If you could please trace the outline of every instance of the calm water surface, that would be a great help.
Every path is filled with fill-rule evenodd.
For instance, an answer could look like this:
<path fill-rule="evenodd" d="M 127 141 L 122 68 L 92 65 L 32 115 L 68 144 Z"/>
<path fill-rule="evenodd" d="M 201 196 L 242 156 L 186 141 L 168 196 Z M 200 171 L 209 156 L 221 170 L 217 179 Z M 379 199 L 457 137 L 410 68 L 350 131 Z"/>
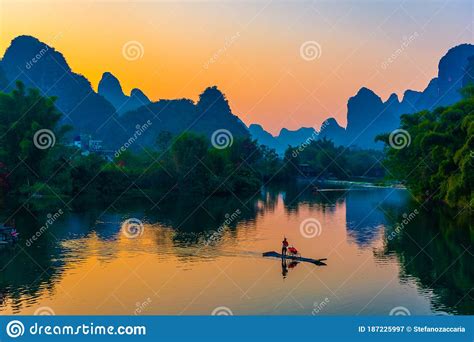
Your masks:
<path fill-rule="evenodd" d="M 0 313 L 31 314 L 40 308 L 48 307 L 57 314 L 164 314 L 179 315 L 210 314 L 215 309 L 232 311 L 234 315 L 267 314 L 334 315 L 339 314 L 386 315 L 394 308 L 403 307 L 413 314 L 474 314 L 473 229 L 470 220 L 437 212 L 428 213 L 403 189 L 352 186 L 348 191 L 348 185 L 325 185 L 326 191 L 315 192 L 302 183 L 296 185 L 270 188 L 251 198 L 205 198 L 192 200 L 188 197 L 162 201 L 158 205 L 149 201 L 120 201 L 111 206 L 96 206 L 94 210 L 67 211 L 59 206 L 40 211 L 26 207 L 15 214 L 17 227 L 22 236 L 17 245 L 0 248 Z M 306 263 L 282 263 L 280 259 L 262 258 L 261 252 L 279 250 L 283 235 L 306 257 L 327 259 L 325 267 Z M 123 232 L 123 221 L 135 217 L 143 222 L 143 233 L 135 238 L 130 238 Z M 65 211 L 30 247 L 25 242 L 44 225 L 48 217 L 61 209 Z M 302 229 L 302 222 L 316 222 L 320 224 L 320 230 Z M 11 215 L 13 209 L 4 211 L 3 216 Z"/>

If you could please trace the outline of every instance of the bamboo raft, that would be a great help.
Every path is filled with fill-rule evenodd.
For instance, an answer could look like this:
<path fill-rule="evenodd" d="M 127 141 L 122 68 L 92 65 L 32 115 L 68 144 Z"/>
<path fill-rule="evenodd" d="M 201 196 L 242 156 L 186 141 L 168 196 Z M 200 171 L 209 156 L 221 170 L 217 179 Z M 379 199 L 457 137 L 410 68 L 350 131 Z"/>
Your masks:
<path fill-rule="evenodd" d="M 305 257 L 290 255 L 283 255 L 274 251 L 268 251 L 270 252 L 266 252 L 262 253 L 263 257 L 272 257 L 284 259 L 288 259 L 303 262 L 308 262 L 314 264 L 318 266 L 326 266 L 326 263 L 322 262 L 327 260 L 327 258 L 319 259 L 305 258 Z"/>

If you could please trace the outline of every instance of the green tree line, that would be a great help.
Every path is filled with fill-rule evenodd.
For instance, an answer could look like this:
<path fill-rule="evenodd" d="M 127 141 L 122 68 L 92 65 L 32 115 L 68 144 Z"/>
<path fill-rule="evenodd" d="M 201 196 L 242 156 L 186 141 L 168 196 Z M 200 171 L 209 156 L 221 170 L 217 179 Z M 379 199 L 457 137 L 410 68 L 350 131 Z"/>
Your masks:
<path fill-rule="evenodd" d="M 466 86 L 462 91 L 464 99 L 451 106 L 437 108 L 431 112 L 427 110 L 401 117 L 401 129 L 407 131 L 410 143 L 402 148 L 393 148 L 390 143 L 390 134 L 382 135 L 376 138 L 386 143 L 386 156 L 385 165 L 390 171 L 391 177 L 402 180 L 411 191 L 423 200 L 442 201 L 453 207 L 465 207 L 474 204 L 473 190 L 474 186 L 474 174 L 473 170 L 474 156 L 474 86 Z"/>
<path fill-rule="evenodd" d="M 260 146 L 249 138 L 235 138 L 230 146 L 224 149 L 214 148 L 207 137 L 188 132 L 175 137 L 166 132 L 158 135 L 155 147 L 139 152 L 126 151 L 116 156 L 115 160 L 109 162 L 97 154 L 83 155 L 81 150 L 65 143 L 65 136 L 72 127 L 60 125 L 61 114 L 54 105 L 56 98 L 42 97 L 37 90 L 27 89 L 19 82 L 16 89 L 10 93 L 0 93 L 0 187 L 2 192 L 29 196 L 50 197 L 62 196 L 75 197 L 85 194 L 99 196 L 104 194 L 117 195 L 124 192 L 159 191 L 163 192 L 176 191 L 206 194 L 234 193 L 257 191 L 261 185 L 278 168 L 278 157 L 274 151 Z M 53 131 L 55 142 L 48 148 L 39 148 L 35 144 L 35 133 L 41 130 Z"/>
<path fill-rule="evenodd" d="M 294 147 L 290 147 L 286 150 L 284 158 L 284 173 L 287 178 L 304 175 L 313 176 L 321 178 L 333 178 L 343 180 L 347 180 L 357 178 L 365 178 L 380 179 L 384 177 L 384 169 L 382 162 L 384 155 L 381 151 L 356 149 L 339 146 L 335 146 L 333 142 L 324 138 L 317 140 L 313 139 L 309 143 Z"/>
<path fill-rule="evenodd" d="M 139 151 L 125 150 L 118 153 L 113 161 L 108 161 L 98 154 L 83 155 L 83 151 L 67 143 L 72 137 L 66 138 L 71 127 L 60 125 L 61 115 L 55 105 L 55 98 L 41 96 L 37 90 L 28 89 L 18 82 L 16 89 L 10 93 L 0 93 L 0 188 L 2 192 L 30 197 L 65 197 L 74 198 L 84 195 L 98 197 L 106 195 L 118 196 L 127 193 L 144 196 L 151 192 L 185 192 L 209 195 L 231 193 L 257 192 L 264 183 L 276 180 L 289 180 L 304 176 L 344 179 L 355 177 L 381 178 L 385 172 L 380 162 L 384 154 L 379 151 L 358 150 L 335 146 L 332 142 L 325 139 L 312 141 L 307 144 L 295 147 L 289 146 L 283 158 L 279 157 L 275 151 L 247 137 L 234 137 L 232 144 L 224 149 L 215 148 L 208 137 L 189 132 L 174 136 L 167 132 L 161 132 L 156 138 L 155 145 Z M 44 149 L 35 145 L 34 136 L 40 130 L 48 130 L 54 133 L 55 143 Z"/>

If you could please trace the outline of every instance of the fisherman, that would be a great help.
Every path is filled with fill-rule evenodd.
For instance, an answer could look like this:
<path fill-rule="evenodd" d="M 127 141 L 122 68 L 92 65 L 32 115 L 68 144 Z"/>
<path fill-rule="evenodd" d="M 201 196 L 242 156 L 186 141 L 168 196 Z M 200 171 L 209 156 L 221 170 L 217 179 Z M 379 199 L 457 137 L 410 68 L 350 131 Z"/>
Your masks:
<path fill-rule="evenodd" d="M 289 244 L 285 236 L 284 239 L 282 242 L 282 253 L 280 253 L 284 256 L 286 256 L 287 252 L 287 247 L 288 249 Z"/>

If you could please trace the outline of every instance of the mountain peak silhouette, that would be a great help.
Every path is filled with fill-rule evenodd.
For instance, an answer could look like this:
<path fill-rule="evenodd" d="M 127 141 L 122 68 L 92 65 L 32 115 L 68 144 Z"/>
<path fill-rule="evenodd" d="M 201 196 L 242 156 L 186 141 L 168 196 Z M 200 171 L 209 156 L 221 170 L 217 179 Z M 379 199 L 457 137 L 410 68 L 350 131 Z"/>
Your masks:
<path fill-rule="evenodd" d="M 400 115 L 411 113 L 427 109 L 432 110 L 437 107 L 453 104 L 462 98 L 458 91 L 470 78 L 466 76 L 466 72 L 469 68 L 469 58 L 472 58 L 472 70 L 474 70 L 474 45 L 468 44 L 461 44 L 450 49 L 440 60 L 438 68 L 438 75 L 431 80 L 423 91 L 405 90 L 401 102 L 396 94 L 391 94 L 385 103 L 374 91 L 366 87 L 360 88 L 357 93 L 348 100 L 347 107 L 347 125 L 346 129 L 338 125 L 337 121 L 328 119 L 322 125 L 318 137 L 333 140 L 336 144 L 366 148 L 382 148 L 384 144 L 374 142 L 374 138 L 379 134 L 388 133 L 399 127 Z M 268 140 L 267 132 L 262 132 L 254 127 L 251 131 L 254 136 Z M 287 137 L 291 131 L 282 128 L 279 136 L 274 138 L 284 145 L 282 137 Z M 304 136 L 293 138 L 292 143 L 298 145 L 304 141 Z"/>
<path fill-rule="evenodd" d="M 114 107 L 119 114 L 121 115 L 129 111 L 137 109 L 137 108 L 150 103 L 150 101 L 142 91 L 137 88 L 133 89 L 130 96 L 125 95 L 119 80 L 112 73 L 108 72 L 104 72 L 100 81 L 98 85 L 98 93 L 108 100 Z"/>
<path fill-rule="evenodd" d="M 387 100 L 386 103 L 398 103 L 400 102 L 397 94 L 393 93 L 392 93 Z"/>
<path fill-rule="evenodd" d="M 162 100 L 152 104 L 147 96 L 138 88 L 134 88 L 129 96 L 125 95 L 119 80 L 110 72 L 105 72 L 98 86 L 98 94 L 93 90 L 89 81 L 83 76 L 72 71 L 63 55 L 52 47 L 31 36 L 20 36 L 13 39 L 0 62 L 0 86 L 9 85 L 5 91 L 9 91 L 14 87 L 16 79 L 22 81 L 27 87 L 38 88 L 42 94 L 57 97 L 56 105 L 63 114 L 63 123 L 74 126 L 73 135 L 88 134 L 97 139 L 103 139 L 103 146 L 107 148 L 118 148 L 136 133 L 137 126 L 141 126 L 149 121 L 153 124 L 148 124 L 146 132 L 142 132 L 139 142 L 131 148 L 140 148 L 140 146 L 153 146 L 160 131 L 167 130 L 177 135 L 187 130 L 210 136 L 217 129 L 228 129 L 235 137 L 248 135 L 247 129 L 237 117 L 231 113 L 227 99 L 217 87 L 209 87 L 201 95 L 199 103 L 195 104 L 190 100 Z"/>
<path fill-rule="evenodd" d="M 75 133 L 104 134 L 109 127 L 107 123 L 114 114 L 114 108 L 101 96 L 94 92 L 89 81 L 83 76 L 72 71 L 63 55 L 47 44 L 31 36 L 24 35 L 14 38 L 7 49 L 0 63 L 0 67 L 4 70 L 5 75 L 9 82 L 8 91 L 12 90 L 18 80 L 23 82 L 26 87 L 38 88 L 43 95 L 57 97 L 56 106 L 63 114 L 63 122 L 74 127 Z"/>
<path fill-rule="evenodd" d="M 228 101 L 223 93 L 219 90 L 217 86 L 207 87 L 200 95 L 197 105 L 197 107 L 205 113 L 208 112 L 212 112 L 216 110 L 220 110 L 229 114 L 231 111 Z"/>
<path fill-rule="evenodd" d="M 130 97 L 138 98 L 137 99 L 144 103 L 148 103 L 151 102 L 147 96 L 141 90 L 137 88 L 134 88 L 131 90 Z"/>
<path fill-rule="evenodd" d="M 25 69 L 29 70 L 43 58 L 45 57 L 54 58 L 58 65 L 58 67 L 64 68 L 66 72 L 70 72 L 71 70 L 64 57 L 61 53 L 55 50 L 54 48 L 34 37 L 29 35 L 21 35 L 13 38 L 2 59 L 8 58 L 12 55 L 21 60 L 20 62 L 24 62 L 24 65 L 19 65 L 21 70 Z M 36 62 L 32 60 L 36 58 Z"/>
<path fill-rule="evenodd" d="M 100 81 L 99 80 L 98 89 L 99 93 L 101 89 L 101 88 L 110 87 L 115 91 L 119 92 L 123 94 L 122 88 L 120 83 L 119 81 L 112 73 L 108 72 L 104 72 Z"/>
<path fill-rule="evenodd" d="M 118 78 L 108 71 L 104 73 L 98 87 L 98 94 L 93 90 L 89 81 L 83 76 L 72 71 L 64 56 L 54 48 L 32 36 L 22 35 L 13 39 L 0 62 L 0 87 L 8 91 L 14 87 L 15 81 L 20 80 L 28 87 L 39 88 L 42 94 L 58 97 L 56 105 L 64 115 L 63 122 L 72 125 L 75 129 L 75 133 L 86 133 L 121 143 L 117 139 L 117 131 L 124 131 L 121 127 L 114 125 L 114 121 L 125 127 L 128 135 L 145 118 L 163 118 L 166 122 L 154 124 L 150 132 L 150 144 L 153 140 L 152 135 L 162 130 L 169 128 L 171 132 L 179 133 L 184 129 L 189 129 L 209 135 L 215 130 L 224 128 L 231 130 L 234 135 L 248 136 L 248 130 L 238 117 L 232 113 L 228 100 L 217 86 L 208 87 L 200 95 L 197 104 L 188 99 L 178 100 L 162 100 L 152 104 L 148 98 L 140 89 L 134 87 L 129 96 L 125 94 Z M 319 134 L 340 144 L 364 147 L 382 147 L 373 141 L 377 134 L 389 132 L 398 127 L 400 115 L 451 104 L 458 101 L 461 97 L 459 91 L 466 77 L 469 58 L 474 58 L 474 44 L 461 44 L 450 49 L 440 60 L 438 67 L 438 75 L 432 79 L 423 91 L 405 90 L 401 102 L 394 93 L 384 103 L 374 91 L 364 86 L 347 102 L 347 128 L 343 128 L 332 118 L 325 121 Z M 300 144 L 316 132 L 312 127 L 304 127 L 293 131 L 283 128 L 275 138 L 258 125 L 251 125 L 249 130 L 270 142 L 275 140 L 274 147 L 281 149 L 289 144 L 295 146 Z"/>

